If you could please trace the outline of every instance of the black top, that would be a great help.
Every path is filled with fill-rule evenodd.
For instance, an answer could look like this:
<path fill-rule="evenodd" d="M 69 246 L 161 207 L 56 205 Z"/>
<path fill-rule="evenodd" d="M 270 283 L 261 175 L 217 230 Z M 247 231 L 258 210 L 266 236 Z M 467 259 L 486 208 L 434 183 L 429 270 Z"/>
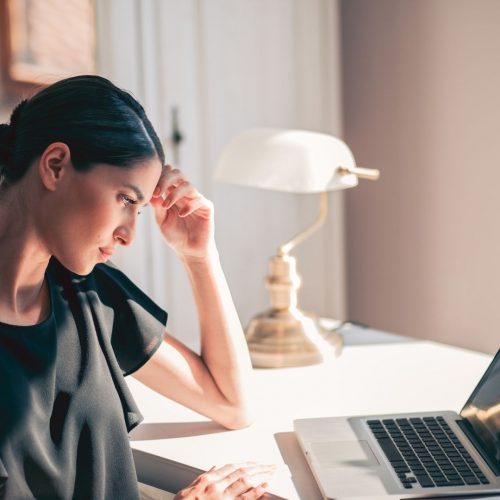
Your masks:
<path fill-rule="evenodd" d="M 139 499 L 137 479 L 127 433 L 143 419 L 123 378 L 141 367 L 158 348 L 163 338 L 167 315 L 115 267 L 99 263 L 90 274 L 84 277 L 72 273 L 52 258 L 46 273 L 50 290 L 51 314 L 46 320 L 34 326 L 14 326 L 0 323 L 0 498 L 13 499 Z"/>

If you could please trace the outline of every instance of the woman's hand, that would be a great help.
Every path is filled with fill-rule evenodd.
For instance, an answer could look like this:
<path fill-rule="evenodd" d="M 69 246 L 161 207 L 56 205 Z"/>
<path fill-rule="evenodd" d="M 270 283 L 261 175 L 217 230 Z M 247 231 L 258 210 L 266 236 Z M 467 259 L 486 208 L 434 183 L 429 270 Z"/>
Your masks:
<path fill-rule="evenodd" d="M 151 203 L 155 211 L 156 220 L 167 243 L 182 257 L 205 258 L 208 253 L 213 242 L 213 204 L 199 193 L 184 176 L 180 169 L 175 169 L 167 164 L 154 192 Z"/>
<path fill-rule="evenodd" d="M 261 498 L 265 493 L 267 483 L 262 481 L 268 478 L 275 471 L 275 466 L 253 464 L 237 465 L 231 464 L 218 469 L 213 468 L 201 475 L 189 486 L 177 493 L 174 500 L 193 500 L 197 499 L 216 500 L 252 500 Z"/>

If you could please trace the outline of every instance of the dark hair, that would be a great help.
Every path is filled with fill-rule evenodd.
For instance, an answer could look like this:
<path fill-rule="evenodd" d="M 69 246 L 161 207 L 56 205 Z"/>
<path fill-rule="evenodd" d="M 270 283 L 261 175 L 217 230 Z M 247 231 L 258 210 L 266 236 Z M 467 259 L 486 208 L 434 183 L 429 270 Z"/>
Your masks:
<path fill-rule="evenodd" d="M 97 163 L 104 163 L 118 166 L 129 167 L 138 161 L 157 156 L 163 165 L 165 159 L 161 143 L 143 108 L 131 94 L 117 87 L 106 78 L 90 75 L 81 75 L 59 81 L 45 88 L 29 99 L 21 101 L 11 114 L 10 125 L 0 123 L 0 178 L 3 184 L 12 184 L 22 178 L 35 158 L 41 155 L 48 145 L 54 142 L 63 142 L 70 148 L 73 166 L 80 171 L 88 171 Z"/>

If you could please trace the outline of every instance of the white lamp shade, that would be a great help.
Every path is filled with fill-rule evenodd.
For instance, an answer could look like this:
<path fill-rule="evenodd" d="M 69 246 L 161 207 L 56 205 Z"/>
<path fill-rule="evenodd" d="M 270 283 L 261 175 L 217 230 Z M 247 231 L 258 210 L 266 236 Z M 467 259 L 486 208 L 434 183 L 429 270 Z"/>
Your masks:
<path fill-rule="evenodd" d="M 352 168 L 356 166 L 354 158 L 348 146 L 342 141 L 330 135 L 308 131 L 273 129 L 254 129 L 243 132 L 232 140 L 224 149 L 215 170 L 214 178 L 219 181 L 273 190 L 297 193 L 314 193 L 347 188 L 356 186 L 358 182 L 357 176 L 353 174 L 341 174 L 337 172 L 338 167 Z"/>

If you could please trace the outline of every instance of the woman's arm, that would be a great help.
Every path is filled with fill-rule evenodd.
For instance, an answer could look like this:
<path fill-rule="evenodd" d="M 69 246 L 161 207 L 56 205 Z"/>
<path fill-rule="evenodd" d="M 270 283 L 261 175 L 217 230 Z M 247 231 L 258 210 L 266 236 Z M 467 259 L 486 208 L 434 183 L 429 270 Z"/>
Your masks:
<path fill-rule="evenodd" d="M 147 364 L 134 374 L 136 378 L 158 392 L 232 429 L 243 427 L 251 423 L 248 398 L 251 367 L 244 337 L 216 252 L 200 261 L 184 260 L 192 286 L 199 317 L 201 341 L 201 355 L 195 353 L 173 337 L 167 334 L 162 345 Z"/>
<path fill-rule="evenodd" d="M 191 283 L 199 318 L 201 342 L 201 353 L 198 355 L 168 334 L 162 345 L 149 362 L 134 374 L 136 378 L 158 392 L 203 414 L 229 428 L 241 428 L 251 423 L 250 406 L 248 399 L 251 365 L 242 328 L 221 267 L 213 236 L 213 205 L 187 182 L 180 171 L 167 167 L 166 172 L 160 181 L 152 201 L 159 226 L 168 244 L 175 250 L 185 267 Z"/>

